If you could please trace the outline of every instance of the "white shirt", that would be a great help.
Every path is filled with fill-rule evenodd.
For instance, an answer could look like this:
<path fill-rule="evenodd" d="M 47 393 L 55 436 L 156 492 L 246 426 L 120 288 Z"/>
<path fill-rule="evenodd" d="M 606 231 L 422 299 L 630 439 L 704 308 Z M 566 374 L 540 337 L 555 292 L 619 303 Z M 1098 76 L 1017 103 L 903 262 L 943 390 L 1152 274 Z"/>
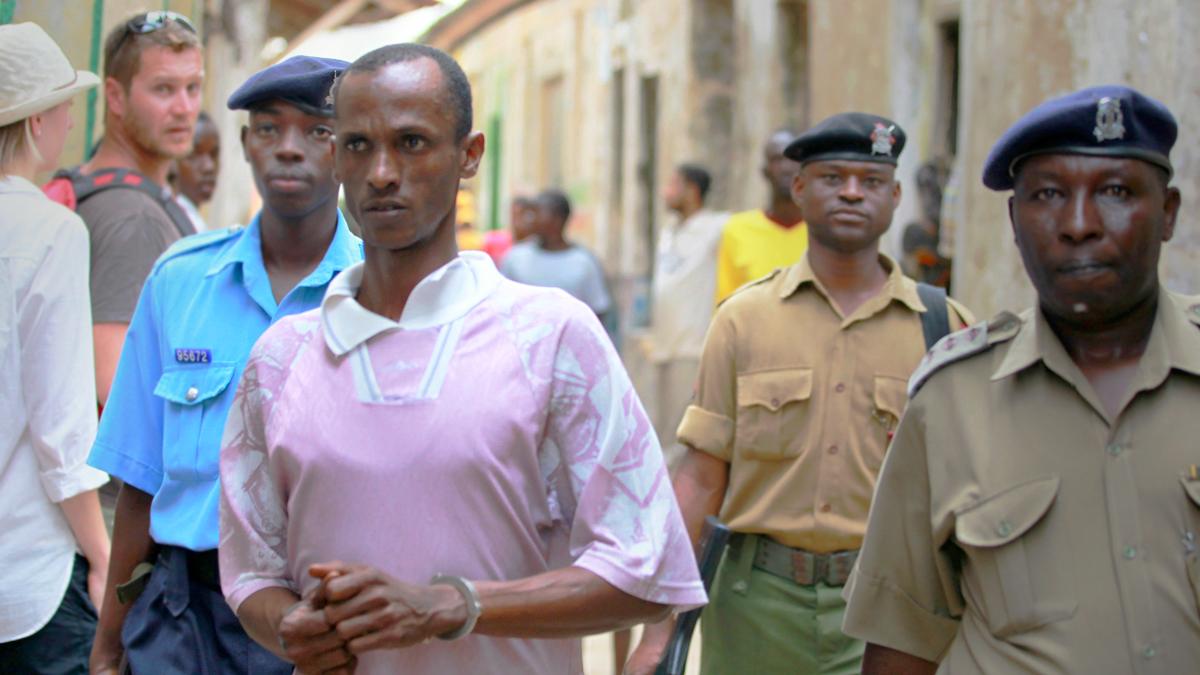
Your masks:
<path fill-rule="evenodd" d="M 554 251 L 542 249 L 536 240 L 529 240 L 514 245 L 502 261 L 500 271 L 508 278 L 517 282 L 536 286 L 560 288 L 586 304 L 597 314 L 603 314 L 611 308 L 611 298 L 607 289 L 603 271 L 595 257 L 583 247 L 574 245 L 562 250 Z"/>
<path fill-rule="evenodd" d="M 98 427 L 88 282 L 90 241 L 83 222 L 76 214 L 46 198 L 36 186 L 21 177 L 0 178 L 0 456 L 0 531 L 4 532 L 0 555 L 0 642 L 9 642 L 35 633 L 51 619 L 64 597 L 74 562 L 76 542 L 58 502 L 105 484 L 107 475 L 85 464 Z"/>
<path fill-rule="evenodd" d="M 176 202 L 189 218 L 197 232 L 205 232 L 211 229 L 204 219 L 195 203 L 183 193 L 179 193 L 174 196 Z"/>
<path fill-rule="evenodd" d="M 730 214 L 700 210 L 684 221 L 663 228 L 658 242 L 652 286 L 652 323 L 650 333 L 652 360 L 660 362 L 681 358 L 699 358 L 713 311 L 711 299 L 716 293 L 716 261 L 723 228 Z"/>

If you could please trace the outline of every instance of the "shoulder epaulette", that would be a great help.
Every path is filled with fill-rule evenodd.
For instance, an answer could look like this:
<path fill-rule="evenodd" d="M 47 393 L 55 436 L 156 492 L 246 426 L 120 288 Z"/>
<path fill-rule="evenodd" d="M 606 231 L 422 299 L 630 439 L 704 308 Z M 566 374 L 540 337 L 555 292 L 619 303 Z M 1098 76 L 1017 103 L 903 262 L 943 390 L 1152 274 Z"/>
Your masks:
<path fill-rule="evenodd" d="M 227 228 L 190 235 L 178 240 L 169 246 L 159 258 L 155 266 L 156 270 L 169 260 L 191 252 L 200 250 L 226 241 L 240 234 L 245 228 L 241 225 L 234 225 Z"/>
<path fill-rule="evenodd" d="M 1002 312 L 990 321 L 979 323 L 946 336 L 937 342 L 926 354 L 910 378 L 908 385 L 908 394 L 910 398 L 915 395 L 921 386 L 938 370 L 948 365 L 984 351 L 996 344 L 1009 340 L 1019 332 L 1022 323 L 1019 317 L 1009 312 Z"/>
<path fill-rule="evenodd" d="M 767 283 L 775 278 L 784 271 L 784 268 L 776 268 L 765 276 L 755 279 L 744 284 L 736 289 L 720 302 L 718 306 L 733 297 L 751 288 Z"/>

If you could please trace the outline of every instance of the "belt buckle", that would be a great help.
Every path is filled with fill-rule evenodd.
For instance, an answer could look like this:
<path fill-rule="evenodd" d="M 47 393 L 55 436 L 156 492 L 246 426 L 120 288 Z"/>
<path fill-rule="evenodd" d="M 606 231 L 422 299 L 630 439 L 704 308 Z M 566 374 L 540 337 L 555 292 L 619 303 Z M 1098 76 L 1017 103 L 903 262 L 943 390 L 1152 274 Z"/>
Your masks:
<path fill-rule="evenodd" d="M 843 586 L 848 580 L 857 556 L 857 551 L 843 551 L 830 555 L 830 563 L 826 580 L 826 583 L 832 586 Z"/>
<path fill-rule="evenodd" d="M 792 559 L 793 582 L 802 585 L 814 585 L 824 574 L 824 557 L 805 551 L 794 550 L 791 555 Z"/>

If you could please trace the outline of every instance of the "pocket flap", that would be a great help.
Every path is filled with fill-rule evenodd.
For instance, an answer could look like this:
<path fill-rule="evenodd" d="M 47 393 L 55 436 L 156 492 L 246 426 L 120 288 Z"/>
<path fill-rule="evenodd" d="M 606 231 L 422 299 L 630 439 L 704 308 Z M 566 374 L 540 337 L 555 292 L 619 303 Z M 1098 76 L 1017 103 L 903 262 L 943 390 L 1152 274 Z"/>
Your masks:
<path fill-rule="evenodd" d="M 187 406 L 199 405 L 221 394 L 227 387 L 233 378 L 236 367 L 231 364 L 214 364 L 204 367 L 192 367 L 167 370 L 161 375 L 153 394 L 175 403 Z"/>
<path fill-rule="evenodd" d="M 907 380 L 883 375 L 875 375 L 874 380 L 874 405 L 878 410 L 890 413 L 899 420 L 907 402 Z"/>
<path fill-rule="evenodd" d="M 962 543 L 977 547 L 996 547 L 1010 543 L 1027 532 L 1045 515 L 1055 500 L 1060 482 L 1059 476 L 1049 476 L 1010 488 L 983 499 L 957 513 L 956 537 Z"/>
<path fill-rule="evenodd" d="M 806 400 L 811 397 L 813 382 L 813 369 L 783 369 L 778 370 L 739 375 L 737 379 L 737 402 L 739 407 L 752 406 L 761 406 L 775 412 L 789 402 Z"/>
<path fill-rule="evenodd" d="M 1187 475 L 1179 477 L 1185 491 L 1192 502 L 1195 506 L 1200 507 L 1200 481 L 1189 479 Z"/>

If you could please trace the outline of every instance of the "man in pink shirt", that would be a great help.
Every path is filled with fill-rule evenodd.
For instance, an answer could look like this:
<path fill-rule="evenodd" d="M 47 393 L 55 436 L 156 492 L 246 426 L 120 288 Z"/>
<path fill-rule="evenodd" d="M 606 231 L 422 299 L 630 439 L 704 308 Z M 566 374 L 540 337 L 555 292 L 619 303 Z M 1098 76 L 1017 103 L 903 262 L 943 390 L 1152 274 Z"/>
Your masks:
<path fill-rule="evenodd" d="M 321 309 L 281 320 L 258 341 L 245 370 L 226 430 L 222 458 L 220 568 L 224 593 L 251 637 L 307 672 L 581 674 L 580 635 L 610 631 L 705 603 L 706 598 L 652 427 L 600 323 L 586 306 L 558 290 L 520 285 L 502 278 L 485 253 L 456 251 L 454 203 L 459 181 L 475 174 L 484 150 L 484 135 L 471 129 L 470 89 L 465 76 L 451 57 L 427 46 L 393 44 L 354 62 L 335 88 L 335 165 L 346 192 L 347 209 L 362 228 L 366 262 L 347 269 L 332 282 Z"/>

